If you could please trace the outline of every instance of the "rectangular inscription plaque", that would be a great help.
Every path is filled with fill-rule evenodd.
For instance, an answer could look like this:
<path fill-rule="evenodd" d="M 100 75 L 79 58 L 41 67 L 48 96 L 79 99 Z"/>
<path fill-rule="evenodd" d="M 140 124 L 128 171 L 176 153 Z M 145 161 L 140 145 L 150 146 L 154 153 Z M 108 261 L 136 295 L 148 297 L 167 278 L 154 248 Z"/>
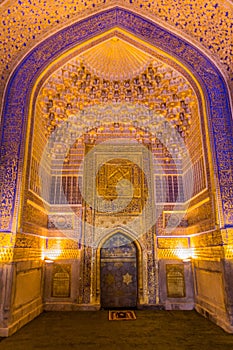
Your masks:
<path fill-rule="evenodd" d="M 167 292 L 167 297 L 170 298 L 181 298 L 186 296 L 185 287 L 184 270 L 184 266 L 180 264 L 167 264 L 166 267 L 166 272 Z"/>
<path fill-rule="evenodd" d="M 52 284 L 52 297 L 58 297 L 65 298 L 70 297 L 70 281 L 71 269 L 71 265 L 63 265 L 55 264 L 54 266 Z"/>

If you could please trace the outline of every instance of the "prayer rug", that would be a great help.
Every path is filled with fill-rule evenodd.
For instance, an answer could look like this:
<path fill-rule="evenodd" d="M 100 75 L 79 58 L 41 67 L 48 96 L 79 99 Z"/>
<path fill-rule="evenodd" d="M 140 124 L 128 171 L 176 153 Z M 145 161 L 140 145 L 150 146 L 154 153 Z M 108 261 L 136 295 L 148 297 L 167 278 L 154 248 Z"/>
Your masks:
<path fill-rule="evenodd" d="M 114 311 L 109 311 L 109 320 L 135 320 L 136 318 L 135 312 L 131 310 L 116 310 Z"/>

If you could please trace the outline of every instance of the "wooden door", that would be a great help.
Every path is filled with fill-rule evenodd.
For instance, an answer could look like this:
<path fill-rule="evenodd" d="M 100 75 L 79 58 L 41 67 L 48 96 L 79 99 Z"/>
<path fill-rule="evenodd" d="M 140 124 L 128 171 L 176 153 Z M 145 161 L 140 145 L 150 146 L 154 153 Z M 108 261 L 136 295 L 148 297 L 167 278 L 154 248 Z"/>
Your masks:
<path fill-rule="evenodd" d="M 101 249 L 101 306 L 105 308 L 134 308 L 137 304 L 137 253 L 135 244 L 127 237 L 121 233 L 115 233 L 110 239 L 106 241 L 104 245 Z"/>

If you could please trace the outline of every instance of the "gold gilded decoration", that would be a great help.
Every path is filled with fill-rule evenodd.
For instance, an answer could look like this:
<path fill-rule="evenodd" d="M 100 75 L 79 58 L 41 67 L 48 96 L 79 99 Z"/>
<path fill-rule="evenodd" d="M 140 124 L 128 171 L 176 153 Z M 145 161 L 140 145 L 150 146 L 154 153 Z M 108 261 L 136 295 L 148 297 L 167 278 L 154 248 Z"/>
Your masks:
<path fill-rule="evenodd" d="M 181 212 L 166 212 L 164 209 L 163 214 L 163 228 L 166 228 L 168 221 L 169 220 L 171 220 L 170 217 L 172 213 L 172 224 L 177 227 L 177 226 L 181 227 L 185 227 L 184 228 L 188 226 L 188 223 L 185 217 L 185 212 L 179 211 Z"/>
<path fill-rule="evenodd" d="M 78 247 L 78 243 L 73 240 L 65 239 L 53 238 L 49 238 L 47 244 L 47 248 L 50 249 L 59 249 L 63 250 L 70 249 L 77 249 Z"/>
<path fill-rule="evenodd" d="M 200 232 L 205 231 L 210 229 L 211 225 L 214 225 L 213 216 L 213 208 L 212 203 L 211 203 L 208 198 L 207 203 L 203 202 L 200 206 L 201 202 L 196 208 L 195 206 L 188 211 L 187 218 L 190 227 L 189 232 L 192 233 L 196 233 L 197 231 L 197 227 L 199 227 L 198 230 Z M 195 226 L 192 230 L 191 226 Z"/>
<path fill-rule="evenodd" d="M 142 211 L 144 204 L 143 204 L 147 199 L 147 188 L 146 183 L 143 172 L 137 165 L 126 159 L 114 159 L 107 162 L 99 169 L 96 180 L 96 184 L 98 195 L 111 202 L 118 198 L 122 207 L 124 208 L 124 212 L 139 213 Z M 100 205 L 97 211 L 102 211 Z"/>
<path fill-rule="evenodd" d="M 41 260 L 42 250 L 44 246 L 44 242 L 45 242 L 44 238 L 39 236 L 34 235 L 17 233 L 15 236 L 15 241 L 14 248 L 13 252 L 12 261 L 29 260 Z"/>
<path fill-rule="evenodd" d="M 144 52 L 139 50 L 133 46 L 122 40 L 117 37 L 112 38 L 94 47 L 82 54 L 82 58 L 85 64 L 89 69 L 93 73 L 102 78 L 114 81 L 122 80 L 131 78 L 136 76 L 142 72 L 149 64 L 152 59 L 149 55 Z"/>
<path fill-rule="evenodd" d="M 200 248 L 201 247 L 206 247 L 216 245 L 214 246 L 223 245 L 224 242 L 221 231 L 215 230 L 211 231 L 206 233 L 192 236 L 191 234 L 190 239 L 190 243 L 192 247 Z"/>
<path fill-rule="evenodd" d="M 79 244 L 76 240 L 63 238 L 65 239 L 57 238 L 49 238 L 44 242 L 46 243 L 42 251 L 42 259 L 48 258 L 53 260 L 62 259 L 79 259 L 80 257 L 80 253 Z"/>
<path fill-rule="evenodd" d="M 74 20 L 85 17 L 90 14 L 116 2 L 110 0 L 106 0 L 104 3 L 96 1 L 75 2 L 71 1 L 56 0 L 52 2 L 45 1 L 41 7 L 41 0 L 35 0 L 33 6 L 23 1 L 19 2 L 14 0 L 1 7 L 1 16 L 0 31 L 3 37 L 1 51 L 3 51 L 0 74 L 7 80 L 12 63 L 16 62 L 20 51 L 21 57 L 47 33 L 58 29 L 62 26 L 68 26 Z M 163 21 L 171 26 L 174 31 L 178 30 L 193 38 L 213 54 L 218 57 L 225 66 L 228 71 L 232 72 L 231 52 L 232 46 L 231 42 L 232 6 L 230 2 L 223 0 L 216 2 L 210 1 L 204 4 L 202 0 L 196 0 L 191 6 L 187 6 L 187 0 L 181 0 L 177 3 L 169 2 L 165 3 L 161 0 L 155 2 L 151 0 L 144 2 L 137 0 L 130 3 L 126 0 L 121 0 L 116 3 L 128 8 L 149 16 L 157 21 Z M 38 24 L 38 19 L 43 17 L 45 20 Z M 8 33 L 8 28 L 12 29 Z"/>
<path fill-rule="evenodd" d="M 22 234 L 18 233 L 16 236 L 15 248 L 37 248 L 37 249 L 41 248 L 43 244 L 44 238 L 37 236 L 26 234 Z"/>
<path fill-rule="evenodd" d="M 114 262 L 114 267 L 121 268 L 123 266 L 123 262 L 116 262 L 115 264 Z"/>
<path fill-rule="evenodd" d="M 41 208 L 32 202 L 30 201 L 29 203 L 29 200 L 25 206 L 23 213 L 23 219 L 24 223 L 28 223 L 30 224 L 37 225 L 42 228 L 42 227 L 46 228 L 47 226 L 48 217 L 44 210 L 44 209 L 42 205 Z"/>
<path fill-rule="evenodd" d="M 65 264 L 54 264 L 53 269 L 52 290 L 52 297 L 55 297 L 66 298 L 70 297 L 70 286 L 71 280 L 70 282 L 71 276 L 71 265 Z"/>
<path fill-rule="evenodd" d="M 124 75 L 129 75 L 123 79 L 104 79 L 97 74 L 93 74 L 82 61 L 81 57 L 77 57 L 72 59 L 64 65 L 47 79 L 42 88 L 38 101 L 40 108 L 39 116 L 43 115 L 43 121 L 46 135 L 50 135 L 52 131 L 64 121 L 74 119 L 74 123 L 77 123 L 77 117 L 81 111 L 86 107 L 106 103 L 134 102 L 147 105 L 157 114 L 163 115 L 167 120 L 175 126 L 182 137 L 188 135 L 192 119 L 193 109 L 197 104 L 193 89 L 187 79 L 174 69 L 161 61 L 155 59 L 145 67 L 143 65 L 141 73 L 131 77 L 126 66 Z M 92 125 L 98 124 L 96 120 L 97 116 L 82 113 L 82 115 L 78 122 L 80 128 L 88 125 L 92 120 Z M 145 122 L 145 115 L 139 115 L 138 124 Z M 114 121 L 109 114 L 107 119 L 102 121 L 102 123 L 108 123 Z M 107 64 L 102 57 L 99 64 Z M 117 53 L 113 61 L 118 59 Z M 121 121 L 127 118 L 124 116 Z M 91 49 L 90 53 L 95 50 Z"/>
<path fill-rule="evenodd" d="M 157 61 L 146 67 L 144 72 L 139 73 L 139 84 L 136 76 L 129 81 L 109 81 L 105 83 L 101 76 L 101 84 L 97 85 L 99 77 L 92 73 L 91 67 L 85 67 L 83 76 L 78 86 L 75 67 L 69 67 L 63 71 L 62 84 L 66 87 L 60 92 L 66 95 L 67 100 L 59 97 L 59 90 L 56 84 L 49 86 L 48 94 L 42 102 L 47 102 L 41 108 L 47 108 L 42 114 L 46 119 L 45 125 L 49 134 L 60 122 L 65 121 L 75 112 L 88 105 L 93 105 L 97 102 L 106 102 L 106 99 L 112 102 L 118 102 L 122 99 L 125 101 L 136 101 L 150 107 L 156 111 L 167 120 L 172 122 L 181 135 L 186 137 L 188 147 L 193 151 L 192 145 L 194 145 L 198 134 L 199 136 L 197 149 L 200 145 L 201 138 L 199 128 L 197 101 L 194 95 L 190 84 L 184 79 L 176 84 L 173 74 L 177 72 L 169 67 L 168 69 L 159 73 L 160 68 L 163 69 L 164 65 L 157 67 Z M 214 248 L 210 247 L 203 249 L 206 244 L 211 247 L 211 241 L 219 245 L 223 244 L 218 232 L 212 237 L 208 233 L 205 240 L 197 242 L 194 238 L 194 246 L 198 248 L 196 252 L 199 258 L 208 260 L 210 255 L 213 259 L 221 257 L 223 253 L 220 248 Z M 113 185 L 110 192 L 107 197 L 103 195 L 104 199 L 114 200 L 118 191 L 120 197 L 131 197 L 131 191 L 130 180 L 127 172 L 120 174 L 116 172 L 113 178 L 108 180 L 113 180 Z M 15 259 L 28 259 L 33 256 L 35 259 L 40 249 L 33 246 L 34 242 L 19 238 L 15 250 Z M 189 223 L 192 227 L 193 233 L 197 230 L 207 230 L 213 222 L 206 212 L 207 217 L 202 216 L 203 212 L 199 215 L 200 211 L 193 210 L 193 212 L 189 217 Z M 67 287 L 69 283 L 68 273 L 60 270 L 54 277 L 54 296 L 68 297 Z M 53 258 L 60 258 L 77 256 L 76 247 L 71 244 L 69 248 L 64 249 L 64 244 L 58 244 L 54 243 L 54 247 L 46 250 L 49 254 L 53 254 Z M 155 270 L 153 269 L 154 259 L 154 252 L 148 240 L 147 244 L 148 252 L 148 290 L 151 300 L 154 294 L 154 280 Z M 198 63 L 201 67 L 205 67 L 205 59 L 198 59 L 199 55 L 190 55 L 191 50 L 183 44 L 181 45 L 178 39 L 176 39 L 177 47 L 177 51 L 182 56 L 184 50 L 184 57 L 191 56 L 189 61 L 196 70 Z M 202 182 L 197 178 L 201 174 L 200 167 L 203 171 L 203 159 L 197 159 L 195 165 L 198 170 L 197 172 L 196 184 L 197 186 L 196 193 L 205 188 L 204 178 L 205 174 L 202 174 Z M 230 192 L 223 192 L 224 206 L 226 216 L 230 223 L 232 212 Z M 171 245 L 161 244 L 160 248 L 165 246 L 167 255 L 183 250 L 188 248 L 181 248 L 177 249 Z M 152 25 L 142 29 L 142 34 L 145 34 L 145 38 L 152 37 L 155 32 Z M 220 185 L 225 187 L 231 179 L 231 173 L 225 170 L 224 175 L 221 180 Z M 167 292 L 174 296 L 176 288 L 174 286 L 174 273 L 173 278 L 168 274 L 170 286 Z M 33 170 L 35 174 L 34 190 L 38 195 L 40 187 L 36 174 L 38 166 L 38 162 Z M 206 81 L 208 81 L 208 74 L 217 77 L 215 69 L 203 68 L 204 73 L 202 78 L 207 77 Z M 228 141 L 223 138 L 219 137 L 219 143 L 215 145 L 224 152 Z M 225 168 L 227 161 L 227 156 L 221 157 L 219 154 L 218 160 L 220 165 L 220 170 Z M 90 279 L 84 279 L 84 285 L 86 296 L 90 295 L 88 288 L 92 288 Z M 62 215 L 58 220 L 58 225 L 63 228 L 70 220 L 65 221 Z M 142 196 L 139 192 L 132 201 L 132 205 L 136 208 L 138 207 L 138 198 Z M 36 224 L 41 225 L 39 221 L 40 217 L 36 215 L 34 210 L 31 218 Z M 89 264 L 91 265 L 91 260 L 88 255 L 86 259 L 87 263 L 86 274 L 90 273 Z M 8 191 L 14 191 L 16 186 L 5 186 L 4 193 Z M 164 154 L 164 163 L 169 162 L 170 158 L 169 154 Z M 92 118 L 85 115 L 85 121 L 87 124 L 92 122 Z M 145 116 L 140 116 L 139 122 L 143 124 L 145 121 Z M 105 89 L 101 87 L 105 84 L 111 83 L 109 88 Z M 107 126 L 113 127 L 111 117 L 110 122 L 106 121 Z M 214 132 L 218 132 L 217 123 L 215 123 Z M 166 34 L 163 39 L 168 39 L 168 45 L 170 40 Z M 173 82 L 175 87 L 174 92 L 171 87 Z M 72 153 L 67 161 L 72 161 Z M 192 153 L 193 159 L 200 149 L 198 149 L 196 154 Z M 230 255 L 231 246 L 226 254 Z M 85 96 L 84 101 L 77 100 Z M 9 204 L 10 211 L 13 208 L 10 202 Z M 213 91 L 213 96 L 212 101 L 216 100 Z M 56 95 L 48 95 L 53 93 L 54 88 Z M 119 190 L 114 192 L 114 186 Z M 140 134 L 138 139 L 143 139 Z M 89 79 L 91 79 L 91 85 L 89 85 Z M 215 89 L 219 92 L 219 86 Z M 65 105 L 59 102 L 67 102 Z M 33 215 L 37 216 L 34 221 Z M 38 55 L 38 62 L 40 59 L 40 55 Z M 130 285 L 129 276 L 127 280 Z M 84 89 L 81 92 L 77 89 Z M 209 177 L 209 172 L 207 169 L 207 174 Z M 209 208 L 211 213 L 213 208 Z M 10 192 L 7 195 L 9 199 Z M 166 114 L 168 110 L 170 114 Z M 90 136 L 94 138 L 94 134 Z M 53 170 L 57 170 L 54 166 Z M 19 176 L 21 170 L 19 168 Z M 173 176 L 173 184 L 175 177 Z M 91 73 L 89 76 L 89 69 Z M 43 133 L 43 127 L 41 132 Z"/>
<path fill-rule="evenodd" d="M 175 237 L 173 238 L 158 238 L 158 248 L 161 249 L 167 249 L 182 248 L 189 248 L 189 239 L 188 237 L 180 238 Z"/>
<path fill-rule="evenodd" d="M 181 298 L 186 296 L 185 288 L 184 269 L 184 265 L 178 264 L 166 264 L 166 272 L 167 292 L 167 297 L 170 298 Z"/>
<path fill-rule="evenodd" d="M 232 211 L 231 210 L 231 203 L 228 195 L 228 198 L 226 193 L 226 196 L 223 198 L 226 199 L 224 203 L 224 207 L 226 210 L 227 215 L 229 218 L 229 222 L 230 220 Z M 230 178 L 230 172 L 228 175 L 226 171 L 226 173 L 223 178 L 224 181 L 220 184 L 228 183 L 228 181 Z M 201 229 L 204 230 L 204 229 L 209 227 L 209 224 L 205 226 L 201 226 Z M 224 150 L 224 148 L 222 145 L 224 144 L 224 140 L 223 142 L 222 140 L 221 147 L 223 147 L 222 150 Z M 192 59 L 195 64 L 195 61 L 196 57 L 193 57 Z M 178 49 L 181 50 L 186 49 L 183 47 L 181 48 Z M 223 163 L 220 164 L 223 166 L 224 166 L 224 161 L 222 160 Z M 212 74 L 212 71 L 210 71 L 208 72 Z M 9 208 L 11 208 L 10 205 L 9 203 Z M 190 221 L 190 223 L 192 219 L 191 217 Z M 59 107 L 58 105 L 57 107 Z M 228 15 L 227 16 L 228 18 Z"/>
<path fill-rule="evenodd" d="M 14 247 L 16 239 L 16 235 L 14 234 L 0 233 L 0 247 L 5 248 L 10 248 Z"/>
<path fill-rule="evenodd" d="M 10 262 L 14 260 L 14 248 L 0 248 L 0 261 L 1 263 L 5 263 Z"/>
<path fill-rule="evenodd" d="M 56 260 L 76 259 L 80 259 L 80 256 L 81 254 L 79 249 L 62 249 L 64 250 L 56 249 L 44 249 L 42 252 L 42 259 L 49 258 L 47 259 Z M 41 254 L 40 257 L 41 259 Z"/>
<path fill-rule="evenodd" d="M 176 41 L 179 47 L 178 49 L 180 53 L 184 48 L 183 57 L 186 58 L 189 56 L 189 61 L 192 65 L 194 69 L 198 69 L 197 65 L 204 66 L 205 57 L 202 57 L 201 61 L 196 59 L 198 56 L 198 51 L 195 55 L 190 55 L 191 51 L 191 47 L 186 49 L 184 43 L 181 46 L 179 39 L 176 37 Z M 231 210 L 229 193 L 224 189 L 223 199 L 224 199 L 223 203 L 223 207 L 225 211 L 225 219 L 227 223 L 230 223 L 232 219 L 232 214 Z M 147 38 L 151 37 L 156 33 L 155 29 L 151 23 L 147 28 L 143 28 L 142 34 Z M 206 67 L 204 71 L 203 76 L 208 86 L 208 82 L 212 83 L 211 82 L 210 74 L 212 76 L 213 71 L 210 67 Z M 133 14 L 127 14 L 127 18 L 121 18 L 121 24 L 126 23 L 127 19 L 131 19 L 134 17 Z M 219 175 L 222 176 L 221 183 L 222 188 L 226 188 L 226 181 L 225 183 L 223 172 L 219 172 Z M 223 159 L 223 164 L 221 158 L 221 165 L 223 169 L 227 165 L 229 156 Z M 222 138 L 219 143 L 215 143 L 219 149 L 223 146 Z M 123 16 L 124 11 L 122 10 L 118 12 L 119 17 Z M 222 123 L 221 129 L 221 133 L 224 132 L 224 123 Z M 42 58 L 41 52 L 38 52 L 38 56 L 39 60 L 38 61 Z M 169 37 L 168 33 L 165 34 L 164 39 Z M 211 96 L 217 95 L 213 90 Z M 217 128 L 217 123 L 214 123 L 214 128 Z M 220 86 L 220 90 L 224 90 L 222 86 Z M 15 110 L 15 106 L 14 109 L 11 105 L 12 111 Z M 219 114 L 219 110 L 216 110 L 216 113 Z M 3 186 L 8 189 L 10 186 Z M 19 74 L 18 77 L 21 75 L 21 69 Z M 95 27 L 97 21 L 94 21 Z M 169 41 L 163 40 L 169 44 Z M 16 86 L 11 90 L 16 89 Z M 228 19 L 228 12 L 226 16 Z M 218 154 L 218 155 L 220 159 L 220 154 Z M 22 116 L 19 114 L 21 119 Z M 139 18 L 136 19 L 139 21 Z M 137 30 L 134 32 L 137 33 Z M 219 81 L 219 85 L 221 85 L 220 83 Z M 171 42 L 171 37 L 170 40 Z"/>
<path fill-rule="evenodd" d="M 106 277 L 105 280 L 107 285 L 112 285 L 115 281 L 115 279 L 113 275 L 109 273 Z"/>
<path fill-rule="evenodd" d="M 128 272 L 124 275 L 123 276 L 123 283 L 125 283 L 126 285 L 130 285 L 128 284 L 132 283 L 132 274 L 131 276 Z"/>
<path fill-rule="evenodd" d="M 180 260 L 187 259 L 191 257 L 195 258 L 195 260 L 201 259 L 200 260 L 220 261 L 220 259 L 224 258 L 224 248 L 221 246 L 214 246 L 216 247 L 212 247 L 190 248 L 185 249 L 181 248 L 163 249 L 158 249 L 158 259 L 175 259 Z"/>
<path fill-rule="evenodd" d="M 224 230 L 222 233 L 223 238 L 224 236 L 224 242 L 228 242 L 229 243 L 223 246 L 224 250 L 224 257 L 227 259 L 233 259 L 233 229 L 229 228 L 231 229 Z"/>

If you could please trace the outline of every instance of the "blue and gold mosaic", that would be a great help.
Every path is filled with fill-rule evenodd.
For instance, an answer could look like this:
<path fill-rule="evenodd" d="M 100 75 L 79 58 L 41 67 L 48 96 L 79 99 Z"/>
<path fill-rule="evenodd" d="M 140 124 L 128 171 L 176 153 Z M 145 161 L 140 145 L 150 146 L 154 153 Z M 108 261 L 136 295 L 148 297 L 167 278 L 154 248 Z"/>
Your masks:
<path fill-rule="evenodd" d="M 24 140 L 28 113 L 28 103 L 33 86 L 37 78 L 47 65 L 62 54 L 77 45 L 114 27 L 120 27 L 167 53 L 178 60 L 190 70 L 200 83 L 204 92 L 208 109 L 208 123 L 214 163 L 215 175 L 219 180 L 216 186 L 219 201 L 218 206 L 223 209 L 222 224 L 226 227 L 231 227 L 233 223 L 232 195 L 230 190 L 233 186 L 232 167 L 232 157 L 233 149 L 231 113 L 227 87 L 225 82 L 217 67 L 200 51 L 194 46 L 153 22 L 125 9 L 114 8 L 89 17 L 61 30 L 35 47 L 23 60 L 13 74 L 7 88 L 3 114 L 3 126 L 1 156 L 2 160 L 1 169 L 1 186 L 2 190 L 1 209 L 1 231 L 8 232 L 12 230 L 12 222 L 17 201 L 16 187 L 20 184 L 21 178 L 24 148 L 22 140 Z"/>

